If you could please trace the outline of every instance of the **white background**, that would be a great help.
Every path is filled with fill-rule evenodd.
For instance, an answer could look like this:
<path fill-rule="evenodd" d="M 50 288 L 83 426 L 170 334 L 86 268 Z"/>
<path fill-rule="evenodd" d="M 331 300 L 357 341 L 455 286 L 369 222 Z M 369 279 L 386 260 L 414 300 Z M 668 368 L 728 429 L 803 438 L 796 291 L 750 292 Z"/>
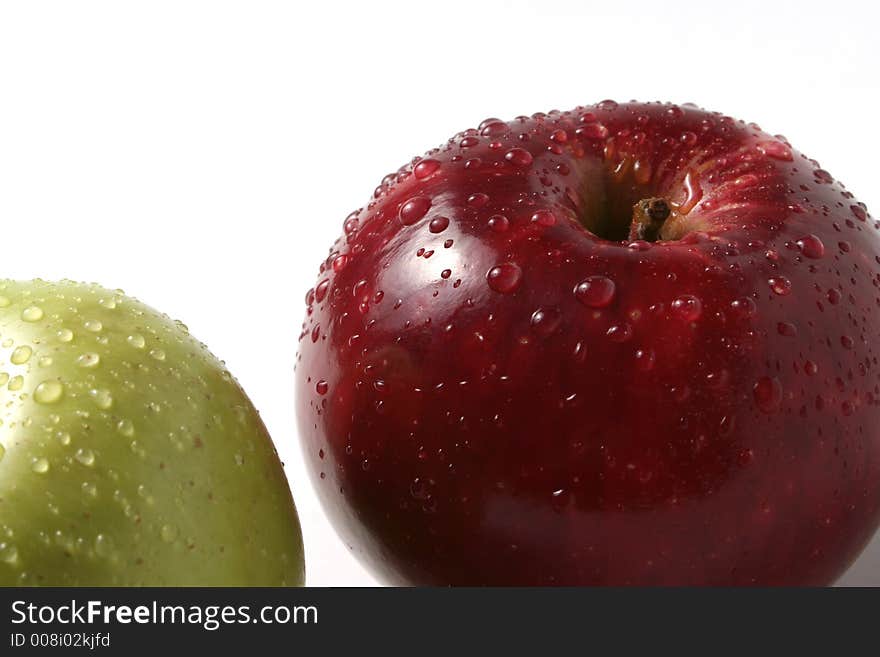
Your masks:
<path fill-rule="evenodd" d="M 541 110 L 566 109 L 606 98 L 689 101 L 758 123 L 771 133 L 781 133 L 839 178 L 876 212 L 880 199 L 878 187 L 880 82 L 877 40 L 878 10 L 867 1 L 801 2 L 612 1 L 335 3 L 330 2 L 188 1 L 0 1 L 0 277 L 76 278 L 121 288 L 184 322 L 230 366 L 261 411 L 283 457 L 302 518 L 310 585 L 369 585 L 374 581 L 347 552 L 323 516 L 302 465 L 294 420 L 292 369 L 305 292 L 347 213 L 365 202 L 382 175 L 489 115 L 508 118 Z M 880 543 L 878 539 L 843 582 L 880 585 Z"/>

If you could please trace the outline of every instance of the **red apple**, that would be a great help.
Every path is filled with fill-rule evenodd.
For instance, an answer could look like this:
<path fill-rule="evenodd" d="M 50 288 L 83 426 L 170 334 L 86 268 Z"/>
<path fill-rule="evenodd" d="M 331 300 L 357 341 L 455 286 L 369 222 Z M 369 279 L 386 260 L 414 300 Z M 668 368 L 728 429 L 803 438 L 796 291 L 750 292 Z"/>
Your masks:
<path fill-rule="evenodd" d="M 490 118 L 384 178 L 366 207 L 351 214 L 309 294 L 297 368 L 298 417 L 305 453 L 324 505 L 345 541 L 375 573 L 392 583 L 455 585 L 821 585 L 833 582 L 862 550 L 880 520 L 880 366 L 874 346 L 880 325 L 880 226 L 838 181 L 787 143 L 753 125 L 692 106 L 608 102 L 503 122 Z"/>

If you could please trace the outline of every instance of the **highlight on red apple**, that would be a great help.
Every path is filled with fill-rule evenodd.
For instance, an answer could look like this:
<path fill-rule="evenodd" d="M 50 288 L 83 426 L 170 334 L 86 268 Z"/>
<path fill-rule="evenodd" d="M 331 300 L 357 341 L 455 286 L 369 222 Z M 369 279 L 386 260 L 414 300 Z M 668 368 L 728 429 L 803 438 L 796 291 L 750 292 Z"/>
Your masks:
<path fill-rule="evenodd" d="M 383 178 L 367 205 L 349 215 L 309 294 L 296 371 L 298 418 L 305 455 L 324 506 L 347 544 L 379 577 L 396 584 L 487 585 L 817 585 L 832 583 L 860 553 L 880 521 L 880 369 L 875 339 L 880 322 L 880 232 L 865 206 L 816 162 L 759 126 L 690 105 L 607 102 L 502 121 L 491 117 Z"/>

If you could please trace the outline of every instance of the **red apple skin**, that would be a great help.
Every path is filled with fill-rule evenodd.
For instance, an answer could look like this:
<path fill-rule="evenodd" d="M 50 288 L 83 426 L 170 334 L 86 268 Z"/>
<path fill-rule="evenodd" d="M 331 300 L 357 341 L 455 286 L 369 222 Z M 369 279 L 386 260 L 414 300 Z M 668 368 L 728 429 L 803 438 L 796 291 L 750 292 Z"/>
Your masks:
<path fill-rule="evenodd" d="M 880 366 L 875 348 L 880 319 L 880 233 L 863 205 L 816 163 L 756 126 L 689 106 L 605 102 L 572 110 L 482 123 L 385 178 L 365 208 L 351 214 L 309 294 L 296 371 L 298 419 L 305 455 L 324 506 L 341 536 L 362 561 L 388 583 L 427 585 L 824 585 L 833 582 L 862 550 L 880 522 Z M 673 206 L 667 237 L 654 243 L 627 241 L 632 203 L 647 197 L 665 197 Z M 610 215 L 613 229 L 596 223 Z"/>

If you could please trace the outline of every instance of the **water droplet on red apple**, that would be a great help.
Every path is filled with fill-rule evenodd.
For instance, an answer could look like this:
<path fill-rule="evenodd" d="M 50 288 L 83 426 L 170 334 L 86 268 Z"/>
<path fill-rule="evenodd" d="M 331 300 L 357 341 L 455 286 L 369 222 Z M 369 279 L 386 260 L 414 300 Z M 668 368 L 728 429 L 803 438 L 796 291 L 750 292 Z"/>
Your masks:
<path fill-rule="evenodd" d="M 555 225 L 556 221 L 556 217 L 552 211 L 548 210 L 539 210 L 531 216 L 531 221 L 539 225 L 547 227 Z"/>
<path fill-rule="evenodd" d="M 610 99 L 606 99 L 598 103 L 597 106 L 600 110 L 612 111 L 618 108 L 619 104 L 615 101 Z"/>
<path fill-rule="evenodd" d="M 830 173 L 822 168 L 814 170 L 814 176 L 817 182 L 824 184 L 831 184 L 834 180 Z"/>
<path fill-rule="evenodd" d="M 523 275 L 520 267 L 516 264 L 511 262 L 506 262 L 498 265 L 489 270 L 486 277 L 489 287 L 493 290 L 500 293 L 506 294 L 515 292 L 521 285 Z"/>
<path fill-rule="evenodd" d="M 494 231 L 499 233 L 507 231 L 509 226 L 509 222 L 507 218 L 503 215 L 494 215 L 489 218 L 488 223 L 489 227 Z"/>
<path fill-rule="evenodd" d="M 808 234 L 797 241 L 797 244 L 804 256 L 813 259 L 818 259 L 823 257 L 825 250 L 824 244 L 819 237 L 813 234 Z"/>
<path fill-rule="evenodd" d="M 650 371 L 654 366 L 656 359 L 655 352 L 651 349 L 637 349 L 634 356 L 637 369 L 643 372 Z"/>
<path fill-rule="evenodd" d="M 633 334 L 632 326 L 628 323 L 624 322 L 624 323 L 612 325 L 606 332 L 606 336 L 614 342 L 619 343 L 626 342 L 632 338 Z"/>
<path fill-rule="evenodd" d="M 566 131 L 561 129 L 557 129 L 551 133 L 550 138 L 552 141 L 558 144 L 566 143 L 568 140 L 568 136 Z"/>
<path fill-rule="evenodd" d="M 518 167 L 526 167 L 532 164 L 533 157 L 529 151 L 519 147 L 514 147 L 506 152 L 504 156 L 505 160 Z"/>
<path fill-rule="evenodd" d="M 561 323 L 562 316 L 559 310 L 555 308 L 540 308 L 532 314 L 530 322 L 531 327 L 537 334 L 545 337 L 550 335 L 558 329 Z"/>
<path fill-rule="evenodd" d="M 793 161 L 793 156 L 791 148 L 786 144 L 777 140 L 769 140 L 760 143 L 758 146 L 759 150 L 767 156 L 771 158 L 783 161 Z"/>
<path fill-rule="evenodd" d="M 483 207 L 487 204 L 489 200 L 489 196 L 484 193 L 476 193 L 471 195 L 467 199 L 467 204 L 471 207 L 475 208 L 479 208 Z"/>
<path fill-rule="evenodd" d="M 818 366 L 815 362 L 811 360 L 807 360 L 804 365 L 804 371 L 807 375 L 812 376 L 816 375 L 818 372 Z"/>
<path fill-rule="evenodd" d="M 780 335 L 788 337 L 793 337 L 797 335 L 797 327 L 793 324 L 789 322 L 779 322 L 777 325 L 777 331 Z"/>
<path fill-rule="evenodd" d="M 324 395 L 328 392 L 329 388 L 328 383 L 324 380 L 319 380 L 316 384 L 316 392 L 320 395 Z"/>
<path fill-rule="evenodd" d="M 605 139 L 608 135 L 608 128 L 601 123 L 595 122 L 578 127 L 575 131 L 576 136 L 581 139 Z"/>
<path fill-rule="evenodd" d="M 440 233 L 444 231 L 449 225 L 449 221 L 448 217 L 443 216 L 439 216 L 432 219 L 429 223 L 429 231 L 432 233 Z"/>
<path fill-rule="evenodd" d="M 417 180 L 423 180 L 434 174 L 441 167 L 441 163 L 434 159 L 426 159 L 417 163 L 414 168 L 413 172 Z"/>
<path fill-rule="evenodd" d="M 865 209 L 858 205 L 851 205 L 850 209 L 852 213 L 859 221 L 864 222 L 867 220 L 867 213 Z"/>
<path fill-rule="evenodd" d="M 610 305 L 615 295 L 616 287 L 612 280 L 604 276 L 598 275 L 594 275 L 589 277 L 577 285 L 574 290 L 574 294 L 579 301 L 586 306 L 593 308 L 602 308 Z"/>
<path fill-rule="evenodd" d="M 410 199 L 403 204 L 400 209 L 399 214 L 400 221 L 405 225 L 411 225 L 423 218 L 431 206 L 431 200 L 423 196 L 418 196 Z"/>
<path fill-rule="evenodd" d="M 329 279 L 325 279 L 318 283 L 315 289 L 314 294 L 315 301 L 321 303 L 324 299 L 328 290 L 330 281 Z"/>
<path fill-rule="evenodd" d="M 671 307 L 672 311 L 679 317 L 685 321 L 692 322 L 697 320 L 702 313 L 702 304 L 699 298 L 693 295 L 686 294 L 680 296 L 673 300 Z"/>
<path fill-rule="evenodd" d="M 493 137 L 505 134 L 508 130 L 508 125 L 504 122 L 497 119 L 488 120 L 481 123 L 480 131 L 480 135 Z"/>
<path fill-rule="evenodd" d="M 778 295 L 783 296 L 787 295 L 791 292 L 792 286 L 791 282 L 785 276 L 776 276 L 768 280 L 768 284 L 773 292 Z"/>
<path fill-rule="evenodd" d="M 781 384 L 777 378 L 764 376 L 758 379 L 753 388 L 753 394 L 756 404 L 761 411 L 767 413 L 772 413 L 778 410 L 783 398 L 783 389 Z"/>
<path fill-rule="evenodd" d="M 746 297 L 733 300 L 730 305 L 735 314 L 745 318 L 749 318 L 754 317 L 757 313 L 757 306 L 753 299 Z"/>

